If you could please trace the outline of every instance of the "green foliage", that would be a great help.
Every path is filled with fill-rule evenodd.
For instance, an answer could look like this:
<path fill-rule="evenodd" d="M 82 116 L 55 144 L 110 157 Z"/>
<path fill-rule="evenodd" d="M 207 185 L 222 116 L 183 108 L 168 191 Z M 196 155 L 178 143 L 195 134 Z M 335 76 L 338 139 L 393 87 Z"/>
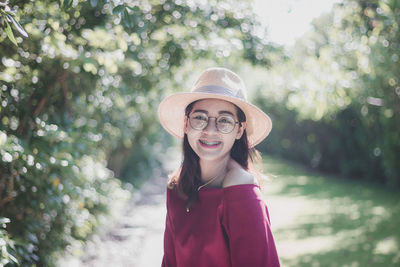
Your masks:
<path fill-rule="evenodd" d="M 264 157 L 264 166 L 273 180 L 266 183 L 263 191 L 269 208 L 274 235 L 282 266 L 289 266 L 398 266 L 400 261 L 400 231 L 398 227 L 400 220 L 400 197 L 397 191 L 370 183 L 344 179 L 334 176 L 329 176 L 311 171 L 291 162 L 286 162 L 275 157 Z"/>
<path fill-rule="evenodd" d="M 273 90 L 259 91 L 260 96 L 259 101 L 266 111 L 271 111 L 275 124 L 274 132 L 269 140 L 264 143 L 263 149 L 303 162 L 312 167 L 361 179 L 373 180 L 391 186 L 400 187 L 400 170 L 398 162 L 400 155 L 400 88 L 399 82 L 400 72 L 400 38 L 399 25 L 400 1 L 345 1 L 334 8 L 331 13 L 322 16 L 313 22 L 314 29 L 301 39 L 296 44 L 289 52 L 291 60 L 273 68 L 270 75 L 273 82 L 270 86 L 276 88 L 283 88 L 278 99 L 272 96 Z M 274 99 L 284 103 L 279 107 L 275 107 Z"/>
<path fill-rule="evenodd" d="M 16 16 L 16 12 L 12 10 L 11 9 L 8 5 L 8 0 L 4 3 L 0 2 L 0 26 L 2 27 L 10 41 L 16 46 L 18 46 L 17 42 L 14 36 L 14 34 L 11 28 L 11 25 L 13 25 L 20 35 L 25 36 L 23 37 L 28 37 L 28 35 L 26 31 L 25 30 L 16 19 L 15 16 Z"/>
<path fill-rule="evenodd" d="M 1 266 L 9 265 L 18 264 L 18 260 L 14 257 L 12 253 L 16 254 L 15 253 L 15 249 L 13 240 L 10 240 L 10 238 L 7 232 L 6 228 L 6 224 L 11 222 L 10 221 L 9 219 L 4 217 L 0 217 L 0 262 Z"/>
<path fill-rule="evenodd" d="M 84 155 L 78 146 L 85 144 L 85 140 L 74 140 L 73 133 L 69 134 L 52 124 L 48 125 L 37 119 L 38 129 L 28 142 L 9 135 L 0 150 L 2 158 L 1 168 L 2 172 L 1 180 L 3 185 L 1 199 L 2 215 L 10 218 L 11 222 L 7 228 L 14 242 L 16 257 L 19 262 L 45 262 L 50 265 L 55 258 L 55 254 L 60 247 L 64 247 L 73 240 L 85 240 L 99 222 L 97 216 L 107 210 L 109 199 L 119 200 L 127 194 L 120 189 L 121 184 L 104 165 L 101 161 L 102 156 Z"/>
<path fill-rule="evenodd" d="M 84 242 L 100 223 L 101 214 L 112 208 L 112 203 L 127 197 L 117 177 L 133 183 L 141 177 L 151 174 L 170 139 L 161 130 L 156 118 L 156 106 L 167 93 L 182 89 L 187 73 L 192 73 L 194 68 L 182 72 L 181 67 L 193 61 L 200 62 L 210 58 L 213 64 L 237 57 L 243 58 L 254 64 L 269 64 L 271 52 L 277 50 L 265 41 L 265 33 L 254 20 L 245 2 L 221 1 L 205 4 L 189 1 L 165 1 L 161 3 L 148 1 L 105 1 L 16 1 L 13 9 L 18 9 L 21 23 L 29 34 L 28 39 L 14 38 L 18 46 L 10 45 L 7 33 L 0 29 L 0 132 L 0 215 L 10 219 L 6 229 L 8 253 L 1 256 L 2 261 L 11 259 L 10 254 L 23 266 L 29 265 L 52 266 L 61 251 L 70 249 L 74 243 Z"/>
<path fill-rule="evenodd" d="M 274 130 L 265 142 L 259 145 L 259 149 L 271 153 L 296 161 L 316 169 L 322 170 L 326 172 L 338 174 L 354 179 L 362 179 L 379 181 L 378 178 L 382 178 L 383 168 L 382 163 L 382 159 L 374 153 L 374 142 L 377 138 L 373 129 L 367 132 L 361 122 L 358 112 L 351 107 L 345 109 L 332 116 L 328 116 L 318 121 L 307 119 L 299 119 L 299 114 L 295 111 L 287 109 L 283 106 L 278 107 L 273 104 L 265 105 L 264 101 L 264 108 L 268 110 L 274 122 Z M 369 153 L 365 153 L 366 149 Z"/>

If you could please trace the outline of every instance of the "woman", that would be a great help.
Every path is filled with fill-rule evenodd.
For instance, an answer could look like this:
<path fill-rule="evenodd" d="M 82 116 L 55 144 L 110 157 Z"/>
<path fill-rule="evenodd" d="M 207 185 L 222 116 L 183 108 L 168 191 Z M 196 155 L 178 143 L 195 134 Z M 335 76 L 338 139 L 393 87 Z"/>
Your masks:
<path fill-rule="evenodd" d="M 244 83 L 238 75 L 225 68 L 210 68 L 202 73 L 191 92 L 174 94 L 163 100 L 159 107 L 158 113 L 161 124 L 170 134 L 183 139 L 183 160 L 181 166 L 169 179 L 167 193 L 167 214 L 164 238 L 164 254 L 162 267 L 226 267 L 230 266 L 273 267 L 280 266 L 270 226 L 268 211 L 262 197 L 252 162 L 254 151 L 253 146 L 263 140 L 270 132 L 272 125 L 270 118 L 255 106 L 247 102 Z"/>

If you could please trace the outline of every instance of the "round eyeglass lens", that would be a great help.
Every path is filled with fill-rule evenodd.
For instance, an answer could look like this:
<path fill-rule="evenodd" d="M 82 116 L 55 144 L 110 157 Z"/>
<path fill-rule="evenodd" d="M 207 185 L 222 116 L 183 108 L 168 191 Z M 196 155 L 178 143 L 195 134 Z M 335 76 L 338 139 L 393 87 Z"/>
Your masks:
<path fill-rule="evenodd" d="M 228 133 L 232 132 L 235 126 L 235 121 L 232 117 L 228 116 L 219 116 L 216 121 L 218 130 L 223 133 Z"/>
<path fill-rule="evenodd" d="M 208 122 L 208 118 L 206 114 L 197 112 L 190 115 L 189 120 L 190 124 L 192 128 L 198 130 L 202 130 L 206 127 Z"/>

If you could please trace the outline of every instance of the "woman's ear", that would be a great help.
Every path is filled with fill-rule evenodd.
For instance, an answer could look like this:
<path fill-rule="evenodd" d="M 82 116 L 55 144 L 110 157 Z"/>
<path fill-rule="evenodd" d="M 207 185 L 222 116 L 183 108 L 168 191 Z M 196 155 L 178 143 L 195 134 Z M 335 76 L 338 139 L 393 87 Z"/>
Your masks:
<path fill-rule="evenodd" d="M 240 126 L 237 133 L 236 138 L 236 139 L 240 139 L 241 138 L 243 134 L 245 129 L 246 129 L 246 122 L 240 122 Z"/>

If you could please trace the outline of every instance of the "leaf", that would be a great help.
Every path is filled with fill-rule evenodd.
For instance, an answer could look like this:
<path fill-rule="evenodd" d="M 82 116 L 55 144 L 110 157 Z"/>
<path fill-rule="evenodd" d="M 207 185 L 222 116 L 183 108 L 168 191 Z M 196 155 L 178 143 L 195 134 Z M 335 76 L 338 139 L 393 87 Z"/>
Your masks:
<path fill-rule="evenodd" d="M 11 254 L 8 254 L 9 259 L 13 262 L 17 264 L 19 263 L 17 259 Z"/>
<path fill-rule="evenodd" d="M 112 12 L 114 15 L 118 14 L 124 11 L 125 10 L 125 6 L 123 5 L 119 5 L 115 7 Z"/>
<path fill-rule="evenodd" d="M 17 46 L 18 46 L 17 42 L 14 37 L 14 35 L 11 28 L 9 22 L 8 24 L 7 20 L 4 20 L 7 26 L 6 25 L 5 31 L 7 35 L 10 40 L 11 41 Z"/>
<path fill-rule="evenodd" d="M 10 219 L 5 217 L 0 217 L 0 224 L 10 223 Z"/>
<path fill-rule="evenodd" d="M 391 11 L 391 7 L 387 4 L 381 1 L 382 2 L 379 2 L 380 7 L 384 10 L 386 14 L 390 14 Z"/>
<path fill-rule="evenodd" d="M 11 20 L 18 31 L 22 36 L 27 37 L 28 37 L 28 35 L 26 31 L 24 29 L 13 17 L 8 14 L 6 16 Z"/>
<path fill-rule="evenodd" d="M 5 7 L 3 13 L 4 11 L 7 15 L 7 13 L 13 16 L 16 16 L 16 14 L 15 10 L 11 10 L 11 9 L 7 4 L 6 2 Z"/>
<path fill-rule="evenodd" d="M 71 8 L 73 1 L 74 0 L 64 0 L 63 3 L 63 8 L 67 9 Z"/>
<path fill-rule="evenodd" d="M 141 9 L 137 6 L 132 7 L 128 6 L 126 7 L 134 12 L 139 12 L 140 10 Z"/>
<path fill-rule="evenodd" d="M 90 0 L 90 3 L 92 7 L 96 7 L 98 3 L 98 0 Z"/>
<path fill-rule="evenodd" d="M 126 27 L 127 26 L 129 28 L 133 27 L 132 26 L 132 23 L 130 15 L 126 9 L 124 11 L 123 21 Z"/>

